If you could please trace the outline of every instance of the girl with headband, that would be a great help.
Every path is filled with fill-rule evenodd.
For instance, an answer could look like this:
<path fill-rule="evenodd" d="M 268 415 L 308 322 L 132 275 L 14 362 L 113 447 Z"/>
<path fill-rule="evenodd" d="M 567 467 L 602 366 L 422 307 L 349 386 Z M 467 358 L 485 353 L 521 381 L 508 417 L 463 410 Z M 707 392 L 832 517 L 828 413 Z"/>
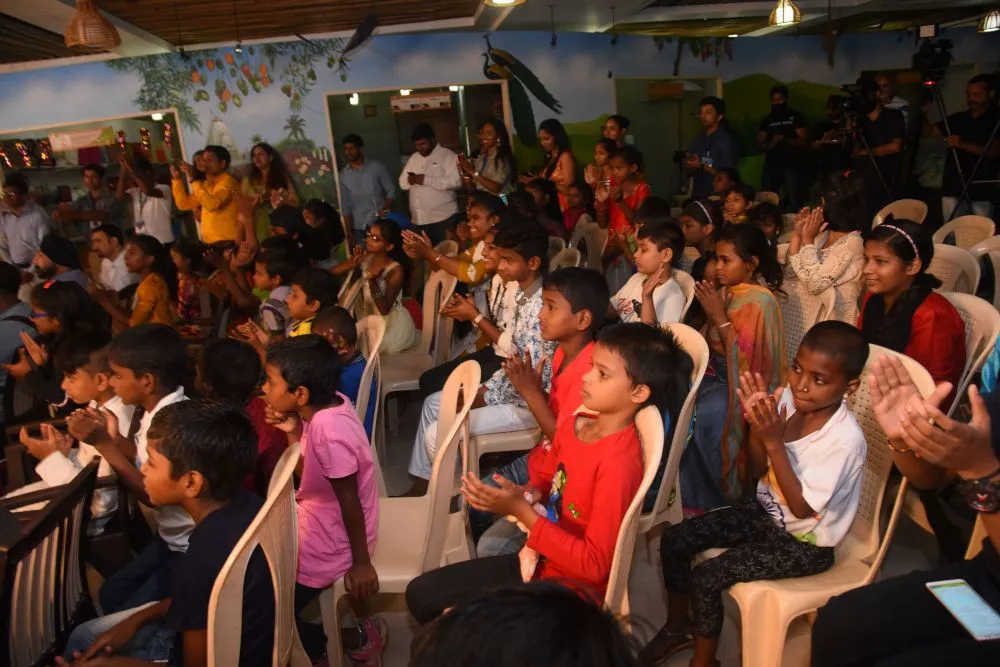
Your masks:
<path fill-rule="evenodd" d="M 684 208 L 679 221 L 685 240 L 685 246 L 696 249 L 699 256 L 703 257 L 715 247 L 714 235 L 724 225 L 722 208 L 718 201 L 705 198 L 691 201 Z M 678 268 L 691 272 L 693 263 L 696 259 L 687 253 L 678 264 Z"/>
<path fill-rule="evenodd" d="M 936 383 L 947 382 L 957 384 L 965 365 L 966 356 L 964 324 L 958 312 L 948 300 L 933 290 L 941 285 L 941 280 L 926 272 L 934 256 L 934 247 L 930 230 L 912 221 L 896 219 L 889 215 L 886 221 L 865 235 L 863 275 L 868 292 L 864 299 L 858 325 L 870 344 L 876 344 L 904 354 L 916 360 L 928 370 Z M 950 395 L 941 406 L 946 411 L 952 399 Z"/>

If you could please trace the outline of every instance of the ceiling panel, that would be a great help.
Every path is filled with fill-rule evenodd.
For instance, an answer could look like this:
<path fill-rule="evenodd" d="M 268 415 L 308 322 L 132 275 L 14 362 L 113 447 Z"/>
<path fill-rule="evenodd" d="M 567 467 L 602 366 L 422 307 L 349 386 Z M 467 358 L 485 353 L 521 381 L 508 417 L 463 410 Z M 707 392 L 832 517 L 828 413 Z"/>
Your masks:
<path fill-rule="evenodd" d="M 64 35 L 48 31 L 0 12 L 0 64 L 57 58 L 78 55 L 64 45 Z"/>
<path fill-rule="evenodd" d="M 100 9 L 174 44 L 206 43 L 236 40 L 238 21 L 240 39 L 260 39 L 302 34 L 353 30 L 368 13 L 378 14 L 380 26 L 471 17 L 482 2 L 475 0 L 305 0 L 94 0 Z"/>

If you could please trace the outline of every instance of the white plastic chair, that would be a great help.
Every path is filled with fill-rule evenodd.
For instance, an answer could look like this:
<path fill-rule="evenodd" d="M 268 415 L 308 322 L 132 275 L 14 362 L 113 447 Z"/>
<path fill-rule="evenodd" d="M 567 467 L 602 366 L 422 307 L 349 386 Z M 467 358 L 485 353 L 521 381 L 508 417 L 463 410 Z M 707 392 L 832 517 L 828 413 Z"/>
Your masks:
<path fill-rule="evenodd" d="M 787 281 L 783 287 L 785 295 L 778 298 L 782 316 L 785 347 L 785 361 L 790 364 L 797 352 L 800 342 L 811 327 L 818 323 L 832 318 L 836 300 L 836 291 L 832 288 L 828 288 L 818 295 L 813 295 L 798 281 Z"/>
<path fill-rule="evenodd" d="M 567 248 L 566 241 L 562 238 L 550 236 L 548 240 L 548 255 L 550 262 L 561 252 Z"/>
<path fill-rule="evenodd" d="M 966 215 L 955 219 L 945 224 L 933 234 L 933 240 L 934 244 L 944 244 L 949 234 L 954 234 L 955 244 L 958 248 L 969 249 L 994 236 L 995 230 L 994 222 L 990 219 L 982 216 L 972 215 Z"/>
<path fill-rule="evenodd" d="M 944 292 L 961 292 L 969 294 L 975 294 L 980 278 L 980 267 L 978 261 L 969 251 L 953 246 L 941 244 L 934 244 L 934 256 L 927 270 L 932 275 L 942 281 L 942 285 L 938 290 Z"/>
<path fill-rule="evenodd" d="M 259 545 L 270 569 L 275 595 L 275 635 L 271 664 L 275 667 L 308 667 L 311 663 L 300 643 L 296 630 L 294 596 L 297 562 L 297 527 L 295 493 L 293 475 L 300 453 L 298 444 L 287 448 L 279 460 L 269 484 L 267 497 L 263 506 L 232 551 L 216 578 L 209 601 L 207 633 L 208 665 L 236 665 L 240 663 L 240 650 L 243 613 L 243 592 L 247 569 L 251 556 Z"/>
<path fill-rule="evenodd" d="M 462 442 L 468 442 L 468 416 L 480 384 L 480 368 L 477 362 L 467 361 L 453 371 L 444 387 L 439 418 L 438 441 L 428 493 L 420 497 L 402 497 L 380 498 L 378 539 L 372 563 L 379 577 L 379 594 L 403 594 L 410 581 L 425 572 L 472 557 L 471 541 L 466 531 L 466 512 L 463 505 L 459 512 L 450 515 L 458 456 Z M 327 636 L 327 657 L 332 667 L 343 667 L 343 650 L 340 633 L 340 605 L 348 595 L 342 579 L 321 593 L 319 599 L 324 629 Z M 460 393 L 463 401 L 461 410 L 456 407 Z"/>
<path fill-rule="evenodd" d="M 359 420 L 364 423 L 371 395 L 372 383 L 376 384 L 376 404 L 373 416 L 371 442 L 375 455 L 376 474 L 380 497 L 387 497 L 382 466 L 386 462 L 385 441 L 379 437 L 379 425 L 382 408 L 381 393 L 378 389 L 382 378 L 380 351 L 385 332 L 385 319 L 375 316 L 368 316 L 357 322 L 358 342 L 358 349 L 367 360 L 360 383 L 355 407 Z"/>
<path fill-rule="evenodd" d="M 561 268 L 575 267 L 579 267 L 581 262 L 581 253 L 576 249 L 568 247 L 558 253 L 550 260 L 549 267 L 549 271 L 551 272 Z"/>
<path fill-rule="evenodd" d="M 692 276 L 685 271 L 676 269 L 672 272 L 672 276 L 682 290 L 685 296 L 685 304 L 680 319 L 683 320 L 692 304 L 695 297 L 695 282 Z"/>
<path fill-rule="evenodd" d="M 784 265 L 787 263 L 787 256 L 790 245 L 790 243 L 786 242 L 781 242 L 776 246 L 776 257 L 779 264 Z"/>
<path fill-rule="evenodd" d="M 597 270 L 601 270 L 601 261 L 608 236 L 608 231 L 600 227 L 595 221 L 582 226 L 578 224 L 574 231 L 579 230 L 580 236 L 572 247 L 580 250 L 581 241 L 585 247 L 585 251 L 581 251 L 581 256 L 586 258 L 580 265 Z"/>
<path fill-rule="evenodd" d="M 947 412 L 950 416 L 959 404 L 973 378 L 982 368 L 993 349 L 998 335 L 1000 335 L 1000 313 L 989 302 L 968 294 L 948 292 L 942 294 L 958 311 L 965 325 L 966 359 L 966 366 L 956 387 L 955 399 Z"/>
<path fill-rule="evenodd" d="M 381 361 L 382 381 L 380 389 L 381 401 L 386 406 L 387 397 L 392 393 L 418 390 L 420 375 L 431 368 L 447 361 L 451 340 L 453 320 L 440 314 L 441 306 L 451 298 L 457 283 L 457 277 L 439 270 L 433 272 L 425 284 L 422 309 L 423 327 L 419 344 L 415 348 L 393 355 L 385 355 Z M 385 418 L 379 436 L 385 443 Z"/>
<path fill-rule="evenodd" d="M 625 630 L 630 632 L 628 584 L 641 509 L 646 495 L 655 477 L 659 462 L 663 456 L 664 442 L 663 419 L 659 410 L 654 406 L 647 406 L 636 415 L 635 421 L 642 447 L 644 473 L 640 485 L 625 514 L 619 529 L 605 597 L 605 606 L 616 617 L 624 620 Z"/>
<path fill-rule="evenodd" d="M 867 442 L 867 459 L 862 475 L 859 507 L 849 533 L 837 548 L 835 563 L 831 569 L 819 575 L 779 580 L 766 580 L 736 584 L 728 591 L 740 608 L 744 667 L 780 667 L 788 626 L 794 618 L 822 607 L 832 597 L 872 582 L 879 572 L 897 523 L 907 485 L 904 481 L 896 495 L 884 537 L 879 534 L 881 509 L 889 474 L 893 467 L 893 458 L 884 433 L 874 417 L 867 379 L 872 363 L 886 354 L 900 358 L 922 395 L 927 396 L 933 391 L 934 384 L 928 372 L 916 361 L 887 349 L 872 345 L 859 390 L 847 402 L 864 432 Z"/>
<path fill-rule="evenodd" d="M 993 236 L 977 244 L 968 251 L 975 257 L 980 264 L 984 261 L 989 262 L 993 272 L 994 283 L 993 292 L 993 306 L 1000 309 L 1000 236 Z"/>
<path fill-rule="evenodd" d="M 875 216 L 872 223 L 873 228 L 879 226 L 890 213 L 897 219 L 903 219 L 922 224 L 926 218 L 928 211 L 927 204 L 919 200 L 911 199 L 902 199 L 891 203 L 880 210 Z"/>
<path fill-rule="evenodd" d="M 775 205 L 780 205 L 780 195 L 777 193 L 769 191 L 761 191 L 756 193 L 755 202 L 762 203 L 767 203 Z"/>
<path fill-rule="evenodd" d="M 647 557 L 652 565 L 659 562 L 657 551 L 660 530 L 654 530 L 665 524 L 678 524 L 683 519 L 680 489 L 677 480 L 681 458 L 686 447 L 698 392 L 710 359 L 710 351 L 704 337 L 696 330 L 684 324 L 674 323 L 663 326 L 674 336 L 678 343 L 691 357 L 693 364 L 689 391 L 677 418 L 662 479 L 653 509 L 640 515 L 638 525 L 638 532 L 646 536 Z"/>
<path fill-rule="evenodd" d="M 356 317 L 356 311 L 359 305 L 360 298 L 365 282 L 363 278 L 360 277 L 348 283 L 346 280 L 339 293 L 338 302 L 340 306 Z"/>

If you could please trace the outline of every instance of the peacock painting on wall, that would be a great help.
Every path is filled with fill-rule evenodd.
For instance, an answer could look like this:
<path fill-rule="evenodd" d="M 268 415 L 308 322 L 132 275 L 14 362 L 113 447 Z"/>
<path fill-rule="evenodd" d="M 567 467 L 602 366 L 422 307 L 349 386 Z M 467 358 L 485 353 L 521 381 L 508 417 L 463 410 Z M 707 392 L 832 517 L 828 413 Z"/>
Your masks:
<path fill-rule="evenodd" d="M 521 143 L 527 147 L 534 147 L 537 143 L 537 127 L 529 92 L 542 104 L 557 114 L 562 114 L 562 105 L 547 89 L 531 70 L 509 52 L 494 48 L 487 34 L 484 56 L 483 72 L 486 78 L 493 80 L 503 80 L 507 82 L 514 130 Z"/>

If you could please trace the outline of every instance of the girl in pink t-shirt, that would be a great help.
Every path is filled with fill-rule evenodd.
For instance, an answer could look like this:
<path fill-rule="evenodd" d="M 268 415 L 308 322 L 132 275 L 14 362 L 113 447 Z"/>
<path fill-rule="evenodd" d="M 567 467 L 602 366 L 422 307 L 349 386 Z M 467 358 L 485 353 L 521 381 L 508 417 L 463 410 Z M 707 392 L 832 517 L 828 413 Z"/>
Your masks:
<path fill-rule="evenodd" d="M 322 591 L 344 577 L 346 588 L 357 603 L 379 591 L 378 576 L 371 561 L 378 533 L 378 494 L 372 450 L 363 427 L 349 400 L 337 392 L 341 363 L 338 353 L 320 336 L 308 335 L 284 340 L 270 348 L 265 368 L 266 380 L 263 387 L 270 422 L 287 433 L 289 444 L 300 443 L 301 455 L 299 471 L 300 485 L 297 495 L 298 547 L 299 552 L 295 599 L 297 615 Z M 378 665 L 388 631 L 384 619 L 366 617 L 356 603 L 357 629 L 344 631 L 343 644 L 356 664 Z M 326 641 L 321 627 L 298 620 L 299 632 L 305 649 L 314 660 L 322 657 Z"/>

